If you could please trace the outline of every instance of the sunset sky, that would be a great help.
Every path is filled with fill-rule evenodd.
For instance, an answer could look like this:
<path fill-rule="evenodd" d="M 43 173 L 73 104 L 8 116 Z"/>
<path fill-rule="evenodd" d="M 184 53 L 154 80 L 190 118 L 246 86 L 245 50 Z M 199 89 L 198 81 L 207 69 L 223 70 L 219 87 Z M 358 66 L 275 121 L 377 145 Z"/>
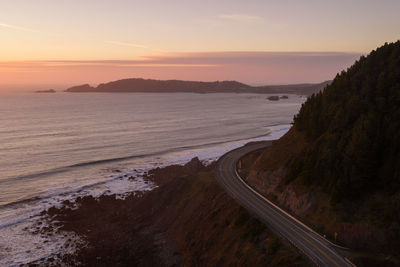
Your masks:
<path fill-rule="evenodd" d="M 236 80 L 252 84 L 266 84 L 316 82 L 332 79 L 337 72 L 351 65 L 358 57 L 387 42 L 396 41 L 400 36 L 400 1 L 396 0 L 311 0 L 241 1 L 227 0 L 201 1 L 149 0 L 145 1 L 119 0 L 1 0 L 0 5 L 0 91 L 12 88 L 47 85 L 63 86 L 81 83 L 95 84 L 121 78 L 138 77 L 162 79 L 211 80 Z"/>

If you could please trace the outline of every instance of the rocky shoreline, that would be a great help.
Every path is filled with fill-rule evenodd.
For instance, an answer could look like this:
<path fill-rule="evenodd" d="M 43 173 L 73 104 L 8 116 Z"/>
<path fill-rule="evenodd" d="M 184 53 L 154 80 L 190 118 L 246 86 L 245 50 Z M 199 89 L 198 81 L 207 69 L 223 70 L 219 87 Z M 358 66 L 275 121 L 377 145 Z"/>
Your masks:
<path fill-rule="evenodd" d="M 61 264 L 69 266 L 182 266 L 203 265 L 201 266 L 234 265 L 252 266 L 257 265 L 275 266 L 280 263 L 301 266 L 309 264 L 293 247 L 271 234 L 263 224 L 249 214 L 224 192 L 219 187 L 213 178 L 215 163 L 205 166 L 196 157 L 183 166 L 175 165 L 153 169 L 142 177 L 158 185 L 154 190 L 130 195 L 121 200 L 115 195 L 101 196 L 97 198 L 90 196 L 77 198 L 75 203 L 65 202 L 62 208 L 52 207 L 42 214 L 49 222 L 50 226 L 40 230 L 42 234 L 49 234 L 53 231 L 61 231 L 79 236 L 82 242 L 71 240 L 65 244 L 65 249 L 71 246 L 76 246 L 76 252 L 72 254 L 58 254 L 36 263 L 31 263 L 30 266 L 57 266 Z"/>

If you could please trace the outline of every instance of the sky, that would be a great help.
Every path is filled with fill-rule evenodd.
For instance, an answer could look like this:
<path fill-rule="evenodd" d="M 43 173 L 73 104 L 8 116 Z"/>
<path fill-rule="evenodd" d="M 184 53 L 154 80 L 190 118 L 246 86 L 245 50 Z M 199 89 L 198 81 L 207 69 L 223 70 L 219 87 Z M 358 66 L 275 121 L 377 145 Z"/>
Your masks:
<path fill-rule="evenodd" d="M 122 78 L 137 77 L 160 79 L 209 80 L 236 80 L 251 84 L 279 84 L 317 82 L 332 79 L 336 73 L 348 67 L 362 54 L 366 54 L 386 42 L 396 41 L 400 35 L 400 0 L 249 0 L 245 1 L 229 0 L 198 1 L 158 0 L 0 0 L 0 89 L 35 86 L 65 86 L 80 83 L 96 84 Z"/>

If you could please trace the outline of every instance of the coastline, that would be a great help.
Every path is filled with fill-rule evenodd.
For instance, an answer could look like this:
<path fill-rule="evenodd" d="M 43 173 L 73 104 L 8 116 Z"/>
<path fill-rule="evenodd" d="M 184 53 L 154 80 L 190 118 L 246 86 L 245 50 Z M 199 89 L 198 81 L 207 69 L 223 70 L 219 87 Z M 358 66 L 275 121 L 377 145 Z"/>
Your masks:
<path fill-rule="evenodd" d="M 96 198 L 89 196 L 77 199 L 75 204 L 67 203 L 61 208 L 52 207 L 44 213 L 51 227 L 41 233 L 48 234 L 55 230 L 72 233 L 81 237 L 84 242 L 76 245 L 72 240 L 64 246 L 76 246 L 77 250 L 72 254 L 58 254 L 35 263 L 43 265 L 54 266 L 60 263 L 71 265 L 77 264 L 102 266 L 131 264 L 138 266 L 184 266 L 196 264 L 211 266 L 220 264 L 261 265 L 273 266 L 277 264 L 290 264 L 303 265 L 309 263 L 295 249 L 286 244 L 282 244 L 280 240 L 267 230 L 265 226 L 242 208 L 218 186 L 214 178 L 215 162 L 205 166 L 197 157 L 184 165 L 171 165 L 166 167 L 153 169 L 143 178 L 158 185 L 151 191 L 128 196 L 124 199 L 118 199 L 115 195 L 103 196 Z"/>
<path fill-rule="evenodd" d="M 101 199 L 105 203 L 111 199 L 119 200 L 140 198 L 160 186 L 164 186 L 164 179 L 157 179 L 156 183 L 149 174 L 157 170 L 165 168 L 176 179 L 177 173 L 182 173 L 178 170 L 193 157 L 198 155 L 201 162 L 203 162 L 206 168 L 212 168 L 214 160 L 227 151 L 246 144 L 252 142 L 278 138 L 282 135 L 289 129 L 290 125 L 277 125 L 268 127 L 272 129 L 270 133 L 256 138 L 251 138 L 229 143 L 221 147 L 206 147 L 201 150 L 189 150 L 176 153 L 167 162 L 160 158 L 158 163 L 146 168 L 140 168 L 143 166 L 133 166 L 138 169 L 129 169 L 127 172 L 124 168 L 112 169 L 113 178 L 108 182 L 95 189 L 88 188 L 73 190 L 72 192 L 52 193 L 54 196 L 36 199 L 40 205 L 37 209 L 21 214 L 23 218 L 20 220 L 11 222 L 10 227 L 4 225 L 5 229 L 0 232 L 3 240 L 9 244 L 11 251 L 18 251 L 18 254 L 6 254 L 0 255 L 0 260 L 1 264 L 9 265 L 16 264 L 25 264 L 50 260 L 63 251 L 65 256 L 74 254 L 73 251 L 78 247 L 82 246 L 86 242 L 78 234 L 72 231 L 65 231 L 57 220 L 52 226 L 50 218 L 47 213 L 41 210 L 45 210 L 51 213 L 64 207 L 76 208 L 82 199 Z M 42 219 L 44 215 L 47 219 Z"/>

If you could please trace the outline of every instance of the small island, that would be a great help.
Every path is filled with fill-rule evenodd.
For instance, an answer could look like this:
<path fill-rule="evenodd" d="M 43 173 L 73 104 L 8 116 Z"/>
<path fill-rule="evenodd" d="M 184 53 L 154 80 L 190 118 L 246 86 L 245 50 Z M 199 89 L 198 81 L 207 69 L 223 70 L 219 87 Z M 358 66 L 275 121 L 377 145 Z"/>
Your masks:
<path fill-rule="evenodd" d="M 281 99 L 286 99 L 290 98 L 286 95 L 281 96 L 277 96 L 273 95 L 275 96 L 270 96 L 265 99 L 267 99 L 271 101 L 279 101 Z"/>
<path fill-rule="evenodd" d="M 279 96 L 269 96 L 267 99 L 271 101 L 278 101 L 279 100 Z"/>
<path fill-rule="evenodd" d="M 56 93 L 56 90 L 52 89 L 47 89 L 49 90 L 40 90 L 34 92 L 36 93 Z"/>

